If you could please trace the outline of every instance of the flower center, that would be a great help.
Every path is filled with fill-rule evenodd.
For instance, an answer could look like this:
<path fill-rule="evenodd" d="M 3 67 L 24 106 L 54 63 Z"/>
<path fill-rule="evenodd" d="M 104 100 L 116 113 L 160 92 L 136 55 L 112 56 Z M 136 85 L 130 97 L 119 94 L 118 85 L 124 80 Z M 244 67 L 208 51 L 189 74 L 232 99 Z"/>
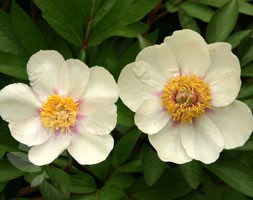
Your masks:
<path fill-rule="evenodd" d="M 162 104 L 167 111 L 172 115 L 174 121 L 183 123 L 188 121 L 192 124 L 193 118 L 198 117 L 204 114 L 207 109 L 211 107 L 211 93 L 209 85 L 201 79 L 194 75 L 181 75 L 174 78 L 170 79 L 164 87 L 163 92 L 161 96 Z"/>
<path fill-rule="evenodd" d="M 77 103 L 70 97 L 64 97 L 54 94 L 47 98 L 47 100 L 42 106 L 40 116 L 41 114 L 41 121 L 44 127 L 44 128 L 48 128 L 52 130 L 53 132 L 58 131 L 63 132 L 61 133 L 70 132 L 70 128 L 76 123 L 76 118 L 78 111 L 78 103 Z"/>

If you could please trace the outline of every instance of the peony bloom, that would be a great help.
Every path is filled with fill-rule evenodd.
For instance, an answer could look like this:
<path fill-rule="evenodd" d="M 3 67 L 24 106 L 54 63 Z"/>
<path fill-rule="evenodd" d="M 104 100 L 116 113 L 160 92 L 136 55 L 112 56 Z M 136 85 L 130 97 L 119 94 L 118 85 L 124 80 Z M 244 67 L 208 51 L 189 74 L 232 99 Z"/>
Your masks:
<path fill-rule="evenodd" d="M 224 149 L 230 149 L 243 145 L 249 137 L 253 128 L 253 120 L 251 110 L 242 102 L 235 100 L 239 92 L 241 83 L 240 78 L 240 65 L 238 59 L 231 51 L 231 46 L 227 43 L 220 42 L 211 44 L 207 44 L 199 34 L 190 30 L 175 31 L 172 36 L 166 37 L 163 43 L 159 45 L 153 45 L 142 50 L 137 56 L 136 61 L 127 65 L 122 71 L 119 78 L 118 83 L 121 99 L 131 110 L 135 112 L 135 122 L 139 129 L 148 134 L 149 141 L 156 150 L 161 160 L 168 161 L 180 164 L 188 162 L 193 159 L 198 160 L 208 164 L 217 160 L 220 152 Z"/>
<path fill-rule="evenodd" d="M 111 74 L 102 67 L 95 67 L 89 68 L 81 61 L 74 59 L 65 60 L 58 52 L 50 50 L 51 51 L 40 51 L 33 55 L 28 62 L 27 69 L 31 87 L 27 85 L 20 83 L 8 85 L 0 91 L 0 114 L 3 119 L 8 122 L 11 134 L 18 141 L 31 147 L 28 153 L 29 160 L 36 165 L 43 165 L 51 163 L 54 160 L 66 149 L 76 161 L 82 164 L 94 164 L 103 161 L 108 155 L 112 149 L 114 141 L 110 133 L 115 127 L 117 118 L 115 102 L 118 98 L 118 88 Z"/>

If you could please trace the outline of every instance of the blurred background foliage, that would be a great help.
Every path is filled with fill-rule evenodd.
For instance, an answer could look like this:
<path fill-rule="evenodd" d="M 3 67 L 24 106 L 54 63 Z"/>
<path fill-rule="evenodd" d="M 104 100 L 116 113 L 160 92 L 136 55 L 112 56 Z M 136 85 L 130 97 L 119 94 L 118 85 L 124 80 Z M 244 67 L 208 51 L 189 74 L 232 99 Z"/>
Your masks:
<path fill-rule="evenodd" d="M 0 87 L 16 82 L 28 83 L 26 72 L 26 64 L 30 56 L 41 49 L 56 49 L 66 58 L 78 58 L 90 66 L 99 65 L 104 67 L 112 73 L 116 80 L 123 67 L 134 60 L 139 51 L 146 46 L 162 42 L 164 37 L 171 35 L 173 31 L 186 28 L 199 32 L 209 43 L 221 41 L 229 42 L 232 46 L 234 53 L 239 57 L 242 71 L 242 87 L 238 98 L 248 104 L 253 109 L 253 10 L 253 2 L 249 0 L 19 0 L 15 1 L 7 0 L 0 0 Z M 149 143 L 145 134 L 143 134 L 134 126 L 133 113 L 118 100 L 117 104 L 118 108 L 118 123 L 116 128 L 112 133 L 115 140 L 115 148 L 106 160 L 102 163 L 90 166 L 80 166 L 66 153 L 48 166 L 38 167 L 29 163 L 27 159 L 27 147 L 16 142 L 10 135 L 7 125 L 4 121 L 0 121 L 0 199 L 24 200 L 30 199 L 62 200 L 66 199 L 83 200 L 167 200 L 173 199 L 182 200 L 245 200 L 253 198 L 253 137 L 244 146 L 233 150 L 223 151 L 218 161 L 213 164 L 205 165 L 196 161 L 181 165 L 161 162 L 156 153 Z"/>

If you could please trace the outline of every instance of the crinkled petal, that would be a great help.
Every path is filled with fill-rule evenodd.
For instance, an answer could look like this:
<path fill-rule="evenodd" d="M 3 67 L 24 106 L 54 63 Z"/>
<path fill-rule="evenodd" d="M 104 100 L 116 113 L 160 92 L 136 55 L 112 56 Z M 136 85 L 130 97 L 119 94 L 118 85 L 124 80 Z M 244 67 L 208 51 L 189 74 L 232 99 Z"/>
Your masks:
<path fill-rule="evenodd" d="M 155 94 L 155 90 L 151 86 L 146 84 L 142 81 L 139 78 L 134 71 L 134 67 L 135 68 L 139 67 L 137 66 L 138 62 L 134 62 L 129 64 L 122 70 L 118 80 L 118 84 L 120 92 L 120 97 L 124 104 L 128 106 L 131 110 L 135 112 L 145 100 L 149 98 L 154 94 Z M 161 94 L 156 94 L 159 95 Z"/>
<path fill-rule="evenodd" d="M 53 93 L 57 92 L 58 84 L 58 78 L 60 73 L 64 68 L 65 67 L 66 69 L 66 64 L 64 59 L 61 54 L 60 55 L 57 51 L 51 50 L 42 50 L 32 55 L 28 62 L 27 67 L 27 72 L 29 77 L 30 83 L 34 90 L 38 93 L 40 97 L 44 100 L 50 95 Z"/>
<path fill-rule="evenodd" d="M 87 87 L 84 95 L 84 99 L 101 98 L 107 98 L 112 100 L 115 102 L 117 101 L 119 94 L 118 87 L 113 77 L 105 68 L 96 66 L 91 68 L 90 69 L 90 75 Z"/>
<path fill-rule="evenodd" d="M 66 61 L 68 68 L 67 67 L 68 70 L 66 74 L 68 75 L 67 81 L 68 85 L 67 84 L 68 92 L 67 96 L 68 95 L 76 99 L 81 98 L 79 97 L 83 96 L 84 92 L 89 80 L 90 72 L 88 66 L 79 60 L 75 59 L 68 59 L 70 60 L 66 60 Z M 59 84 L 60 85 L 65 81 L 60 81 Z M 64 74 L 62 74 L 62 77 L 64 77 Z"/>
<path fill-rule="evenodd" d="M 61 135 L 58 136 L 52 135 L 46 142 L 42 144 L 37 146 L 33 146 L 29 151 L 28 154 L 29 161 L 36 165 L 40 166 L 48 164 L 54 161 L 57 157 L 61 155 L 61 154 L 69 145 L 72 137 L 71 136 Z"/>
<path fill-rule="evenodd" d="M 114 100 L 109 99 L 97 98 L 92 98 L 94 99 L 89 99 L 85 100 L 81 103 L 79 113 L 80 117 L 79 118 L 76 126 L 79 134 L 87 134 L 85 133 L 96 134 L 101 135 L 108 134 L 115 128 L 117 121 L 117 110 L 116 106 L 113 101 Z"/>
<path fill-rule="evenodd" d="M 76 137 L 74 137 L 71 143 L 68 148 L 68 151 L 75 160 L 79 163 L 83 165 L 89 165 L 98 163 L 104 161 L 112 150 L 114 143 L 113 139 L 111 135 L 99 135 L 87 134 L 83 134 Z"/>
<path fill-rule="evenodd" d="M 224 147 L 224 141 L 219 129 L 216 126 L 208 117 L 204 116 L 202 116 L 194 121 L 194 124 L 185 123 L 180 125 L 180 134 L 182 139 L 182 143 L 188 155 L 194 159 L 199 160 L 204 163 L 208 164 L 213 162 L 217 160 L 219 156 L 219 154 L 222 150 Z"/>
<path fill-rule="evenodd" d="M 173 52 L 177 60 L 179 68 L 181 72 L 181 74 L 188 74 L 192 75 L 193 74 L 200 77 L 204 76 L 210 64 L 210 59 L 208 50 L 207 45 L 203 38 L 198 33 L 191 30 L 185 30 L 175 31 L 172 36 L 168 37 L 165 38 L 164 43 L 167 45 L 171 52 Z"/>
<path fill-rule="evenodd" d="M 24 84 L 20 83 L 16 84 L 12 84 L 7 86 L 0 91 L 0 114 L 2 118 L 6 121 L 17 120 L 25 119 L 38 116 L 39 114 L 38 110 L 39 111 L 41 104 L 30 87 Z"/>
<path fill-rule="evenodd" d="M 207 115 L 216 125 L 220 131 L 223 137 L 224 141 L 224 145 L 226 149 L 229 149 L 241 146 L 248 140 L 252 132 L 253 128 L 253 120 L 252 113 L 248 106 L 245 104 L 239 101 L 234 101 L 233 103 L 225 107 L 217 108 L 213 108 L 212 111 L 207 113 Z"/>
<path fill-rule="evenodd" d="M 212 95 L 212 105 L 216 107 L 226 106 L 233 102 L 236 98 L 239 92 L 241 84 L 240 75 L 240 64 L 238 58 L 232 53 L 231 49 L 231 45 L 227 43 L 223 43 L 215 43 L 208 45 L 209 52 L 211 59 L 211 64 L 204 78 L 205 82 L 209 83 L 211 89 Z"/>
<path fill-rule="evenodd" d="M 167 83 L 170 78 L 179 75 L 179 70 L 176 58 L 175 57 L 170 51 L 166 44 L 162 44 L 160 45 L 155 45 L 145 48 L 138 54 L 136 58 L 136 62 L 143 61 L 149 64 L 146 68 L 145 72 L 150 74 L 151 77 L 157 79 L 157 86 L 163 88 L 163 86 Z"/>
<path fill-rule="evenodd" d="M 182 164 L 188 162 L 192 160 L 187 154 L 182 144 L 178 126 L 174 126 L 173 123 L 169 122 L 162 130 L 155 134 L 151 135 L 148 136 L 149 140 L 152 145 L 156 150 L 160 159 L 166 162 L 173 162 L 178 164 Z"/>
<path fill-rule="evenodd" d="M 135 117 L 135 123 L 142 132 L 149 134 L 154 134 L 161 130 L 168 122 L 171 118 L 167 111 L 163 108 L 160 97 L 155 97 L 145 100 L 144 102 L 138 109 L 136 112 Z"/>
<path fill-rule="evenodd" d="M 11 121 L 9 124 L 10 131 L 12 136 L 18 141 L 29 146 L 39 145 L 47 141 L 50 136 L 50 134 L 41 124 L 40 119 L 39 117 L 35 117 L 33 118 L 18 120 Z"/>

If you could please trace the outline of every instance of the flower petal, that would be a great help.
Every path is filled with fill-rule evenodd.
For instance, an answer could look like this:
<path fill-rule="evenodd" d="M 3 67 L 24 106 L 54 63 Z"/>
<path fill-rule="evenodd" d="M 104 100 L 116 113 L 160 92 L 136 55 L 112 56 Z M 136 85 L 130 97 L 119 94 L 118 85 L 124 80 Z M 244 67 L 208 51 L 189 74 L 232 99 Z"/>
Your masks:
<path fill-rule="evenodd" d="M 87 65 L 80 61 L 76 59 L 70 59 L 66 61 L 68 68 L 69 83 L 68 87 L 69 91 L 68 90 L 68 95 L 76 99 L 80 98 L 83 95 L 89 80 L 90 72 L 90 71 Z"/>
<path fill-rule="evenodd" d="M 204 78 L 205 82 L 209 83 L 211 89 L 212 95 L 212 105 L 216 107 L 226 106 L 233 102 L 236 98 L 239 92 L 241 84 L 240 77 L 240 64 L 238 58 L 232 53 L 231 49 L 231 45 L 227 43 L 223 43 L 219 42 L 220 43 L 215 43 L 208 45 L 209 52 L 211 59 L 211 64 Z"/>
<path fill-rule="evenodd" d="M 0 91 L 0 114 L 2 118 L 6 121 L 25 119 L 37 116 L 39 115 L 38 109 L 39 110 L 41 105 L 34 93 L 30 87 L 24 84 L 20 83 L 16 84 L 12 84 L 7 86 Z"/>
<path fill-rule="evenodd" d="M 215 125 L 208 117 L 204 116 L 203 116 L 195 120 L 193 124 L 185 123 L 180 125 L 180 134 L 182 139 L 182 143 L 188 155 L 193 158 L 207 164 L 211 163 L 217 160 L 219 156 L 219 154 L 222 150 L 224 146 L 224 143 L 223 138 L 219 130 Z"/>
<path fill-rule="evenodd" d="M 54 161 L 69 145 L 72 137 L 71 136 L 61 135 L 58 136 L 52 135 L 46 142 L 42 144 L 37 146 L 33 146 L 29 151 L 28 154 L 29 161 L 33 163 L 34 164 L 39 166 L 48 164 Z"/>
<path fill-rule="evenodd" d="M 33 88 L 39 95 L 43 100 L 43 101 L 50 95 L 56 91 L 58 86 L 58 80 L 59 74 L 62 69 L 66 64 L 64 59 L 61 54 L 60 55 L 57 51 L 51 50 L 41 50 L 33 55 L 29 60 L 27 66 L 27 72 L 29 77 L 30 83 Z"/>
<path fill-rule="evenodd" d="M 92 98 L 94 99 L 89 100 L 91 99 L 84 100 L 80 106 L 80 111 L 81 116 L 77 123 L 77 129 L 78 133 L 83 134 L 89 133 L 90 134 L 96 134 L 101 135 L 108 134 L 115 128 L 117 121 L 117 110 L 116 106 L 113 101 L 114 100 L 99 98 Z"/>
<path fill-rule="evenodd" d="M 111 135 L 99 135 L 87 134 L 83 134 L 78 137 L 74 137 L 71 143 L 68 148 L 68 152 L 70 153 L 72 157 L 74 157 L 77 162 L 83 165 L 89 165 L 98 163 L 104 161 L 112 150 L 114 143 L 113 139 Z"/>
<path fill-rule="evenodd" d="M 216 125 L 220 131 L 222 135 L 224 140 L 224 144 L 226 149 L 229 149 L 241 146 L 248 140 L 252 132 L 253 128 L 253 119 L 251 111 L 247 105 L 239 101 L 234 101 L 233 103 L 225 107 L 219 108 L 213 108 L 212 111 L 207 113 L 207 115 Z"/>
<path fill-rule="evenodd" d="M 11 121 L 9 124 L 10 131 L 12 136 L 18 141 L 29 146 L 38 145 L 39 145 L 47 141 L 50 136 L 50 134 L 46 129 L 42 127 L 39 117 L 35 117 L 33 118 L 18 120 Z"/>
<path fill-rule="evenodd" d="M 162 87 L 166 84 L 171 77 L 179 75 L 179 70 L 178 66 L 177 61 L 174 55 L 173 55 L 165 44 L 160 44 L 162 45 L 155 45 L 145 48 L 138 54 L 136 58 L 136 62 L 143 61 L 144 61 L 149 64 L 150 67 L 145 71 L 148 71 L 152 77 L 157 77 L 158 81 L 157 81 L 160 85 L 162 82 Z"/>
<path fill-rule="evenodd" d="M 139 62 L 134 62 L 129 64 L 122 70 L 118 80 L 118 84 L 120 91 L 120 97 L 123 102 L 133 111 L 135 112 L 146 99 L 150 98 L 155 91 L 150 85 L 148 85 L 141 81 L 135 73 L 133 69 L 137 67 L 135 64 Z"/>
<path fill-rule="evenodd" d="M 90 69 L 90 76 L 87 87 L 84 95 L 84 99 L 99 98 L 107 98 L 111 99 L 115 102 L 117 102 L 119 90 L 118 92 L 118 87 L 113 77 L 105 68 L 96 66 L 91 68 Z"/>
<path fill-rule="evenodd" d="M 176 57 L 181 73 L 182 74 L 186 74 L 195 75 L 201 77 L 205 74 L 210 64 L 210 59 L 208 50 L 207 45 L 203 38 L 198 33 L 191 30 L 185 30 L 175 31 L 172 36 L 168 37 L 165 38 L 164 43 L 167 45 L 171 52 L 173 52 Z"/>
<path fill-rule="evenodd" d="M 135 123 L 139 129 L 145 133 L 150 134 L 154 134 L 161 130 L 168 122 L 171 118 L 167 111 L 163 108 L 160 97 L 154 97 L 156 98 L 151 98 L 144 101 L 144 103 L 140 106 L 136 112 L 135 117 Z"/>
<path fill-rule="evenodd" d="M 148 136 L 149 140 L 152 145 L 156 150 L 160 159 L 166 162 L 173 162 L 178 164 L 182 164 L 191 161 L 192 159 L 187 155 L 185 150 L 182 144 L 178 126 L 173 127 L 173 123 L 169 122 L 162 130 L 155 134 L 151 135 Z"/>

